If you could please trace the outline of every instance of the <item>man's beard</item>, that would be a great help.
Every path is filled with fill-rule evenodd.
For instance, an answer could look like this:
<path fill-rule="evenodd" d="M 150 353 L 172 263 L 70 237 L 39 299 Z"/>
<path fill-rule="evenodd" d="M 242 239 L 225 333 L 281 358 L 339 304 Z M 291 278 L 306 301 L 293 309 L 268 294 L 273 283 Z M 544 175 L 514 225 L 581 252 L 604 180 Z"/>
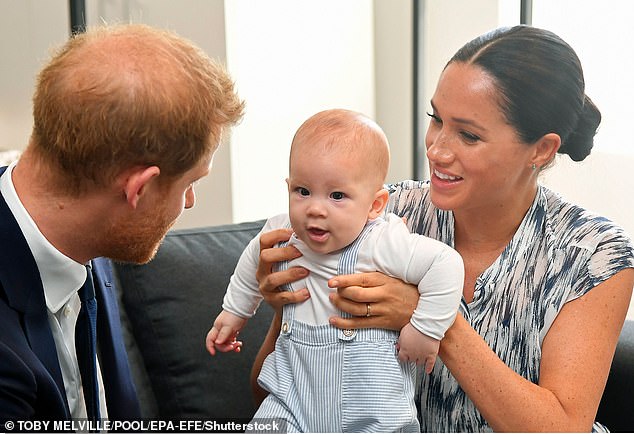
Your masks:
<path fill-rule="evenodd" d="M 110 234 L 104 244 L 104 253 L 101 255 L 118 262 L 126 262 L 140 264 L 144 264 L 153 259 L 157 252 L 159 247 L 167 232 L 171 228 L 176 219 L 167 219 L 166 216 L 165 208 L 160 208 L 154 214 L 141 217 L 136 220 L 124 220 L 112 223 L 111 227 Z"/>

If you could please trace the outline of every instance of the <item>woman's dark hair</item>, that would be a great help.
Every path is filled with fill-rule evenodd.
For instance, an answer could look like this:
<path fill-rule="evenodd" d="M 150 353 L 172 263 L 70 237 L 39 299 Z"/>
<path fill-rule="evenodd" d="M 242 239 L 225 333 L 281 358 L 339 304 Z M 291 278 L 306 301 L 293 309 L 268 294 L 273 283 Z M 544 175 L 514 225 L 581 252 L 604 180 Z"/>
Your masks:
<path fill-rule="evenodd" d="M 552 32 L 528 26 L 516 26 L 511 28 L 496 29 L 473 40 L 460 49 L 448 63 L 457 62 L 478 65 L 497 82 L 500 98 L 500 106 L 507 120 L 517 131 L 521 139 L 527 143 L 533 143 L 547 133 L 557 133 L 561 138 L 561 146 L 558 152 L 569 155 L 572 160 L 581 161 L 590 154 L 593 144 L 593 139 L 601 119 L 601 113 L 585 93 L 585 86 L 581 64 L 574 50 L 564 41 Z"/>

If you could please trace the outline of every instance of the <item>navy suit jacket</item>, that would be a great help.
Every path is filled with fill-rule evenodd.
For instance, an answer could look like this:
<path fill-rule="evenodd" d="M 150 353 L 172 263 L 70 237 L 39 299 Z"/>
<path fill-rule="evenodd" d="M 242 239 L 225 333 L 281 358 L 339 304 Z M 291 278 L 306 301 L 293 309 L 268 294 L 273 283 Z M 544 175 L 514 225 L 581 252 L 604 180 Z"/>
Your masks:
<path fill-rule="evenodd" d="M 0 194 L 0 421 L 11 420 L 66 420 L 71 419 L 55 345 L 49 325 L 43 287 L 37 265 L 22 233 L 4 198 Z M 93 259 L 93 274 L 98 305 L 98 316 L 97 333 L 101 371 L 105 389 L 109 420 L 140 419 L 139 405 L 122 336 L 115 288 L 109 261 L 103 258 Z M 1 177 L 6 168 L 0 168 Z"/>

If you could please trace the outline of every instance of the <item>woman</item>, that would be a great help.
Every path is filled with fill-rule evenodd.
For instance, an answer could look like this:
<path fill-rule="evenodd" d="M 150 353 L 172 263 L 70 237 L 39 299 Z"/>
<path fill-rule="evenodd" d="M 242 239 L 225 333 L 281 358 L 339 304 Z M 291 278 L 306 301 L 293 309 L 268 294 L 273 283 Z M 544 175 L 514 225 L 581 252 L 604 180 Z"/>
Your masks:
<path fill-rule="evenodd" d="M 551 165 L 558 151 L 579 162 L 589 155 L 601 114 L 585 94 L 582 68 L 572 48 L 551 32 L 524 26 L 490 32 L 466 44 L 446 65 L 431 102 L 430 121 L 426 142 L 431 178 L 429 182 L 406 181 L 392 186 L 389 210 L 405 217 L 411 229 L 450 244 L 462 255 L 465 265 L 464 308 L 442 340 L 438 363 L 431 375 L 423 377 L 420 407 L 422 431 L 586 431 L 602 429 L 595 417 L 634 284 L 634 245 L 616 224 L 571 204 L 537 183 L 539 173 Z M 331 298 L 337 307 L 357 317 L 330 320 L 338 328 L 381 327 L 400 330 L 416 305 L 416 293 L 407 285 L 383 275 L 374 273 L 334 277 L 329 285 L 340 288 Z M 266 300 L 278 310 L 283 304 L 307 299 L 307 290 L 294 293 L 276 291 L 280 284 L 300 278 L 306 271 L 299 269 L 271 273 L 272 263 L 298 255 L 291 248 L 270 248 L 289 235 L 281 230 L 262 237 L 258 280 Z M 280 328 L 275 319 L 254 370 L 254 379 Z"/>

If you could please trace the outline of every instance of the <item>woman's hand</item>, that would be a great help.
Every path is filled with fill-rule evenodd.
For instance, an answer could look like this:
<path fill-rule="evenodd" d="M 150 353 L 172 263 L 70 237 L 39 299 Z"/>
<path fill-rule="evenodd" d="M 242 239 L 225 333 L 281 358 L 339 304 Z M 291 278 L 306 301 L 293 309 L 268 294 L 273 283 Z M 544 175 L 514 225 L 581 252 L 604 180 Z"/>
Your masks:
<path fill-rule="evenodd" d="M 256 278 L 259 283 L 259 289 L 264 299 L 277 313 L 281 313 L 282 308 L 285 304 L 302 302 L 306 300 L 311 296 L 306 288 L 295 292 L 285 291 L 280 291 L 279 287 L 285 284 L 296 281 L 305 277 L 308 275 L 308 271 L 301 267 L 293 267 L 283 271 L 273 272 L 273 265 L 278 262 L 294 259 L 302 255 L 296 248 L 291 246 L 281 247 L 274 247 L 280 242 L 287 241 L 293 232 L 289 229 L 279 229 L 265 233 L 260 236 L 260 255 L 258 267 L 256 273 Z"/>
<path fill-rule="evenodd" d="M 280 229 L 260 234 L 260 254 L 256 277 L 259 284 L 259 289 L 265 301 L 275 309 L 275 314 L 268 332 L 253 363 L 250 379 L 254 400 L 257 407 L 269 393 L 256 382 L 265 359 L 275 349 L 275 343 L 280 331 L 283 306 L 290 303 L 296 303 L 304 301 L 311 297 L 306 288 L 298 291 L 280 291 L 279 287 L 285 284 L 299 280 L 308 275 L 308 270 L 301 267 L 294 267 L 283 271 L 273 272 L 273 267 L 275 263 L 294 259 L 302 255 L 295 247 L 290 246 L 284 247 L 275 247 L 278 243 L 289 240 L 293 232 L 289 229 Z"/>
<path fill-rule="evenodd" d="M 343 329 L 376 328 L 399 330 L 408 323 L 418 303 L 419 295 L 417 287 L 378 272 L 336 276 L 327 283 L 332 288 L 338 288 L 337 292 L 331 294 L 330 298 L 336 307 L 343 311 L 352 314 L 352 318 L 331 317 L 330 323 L 336 327 Z"/>

